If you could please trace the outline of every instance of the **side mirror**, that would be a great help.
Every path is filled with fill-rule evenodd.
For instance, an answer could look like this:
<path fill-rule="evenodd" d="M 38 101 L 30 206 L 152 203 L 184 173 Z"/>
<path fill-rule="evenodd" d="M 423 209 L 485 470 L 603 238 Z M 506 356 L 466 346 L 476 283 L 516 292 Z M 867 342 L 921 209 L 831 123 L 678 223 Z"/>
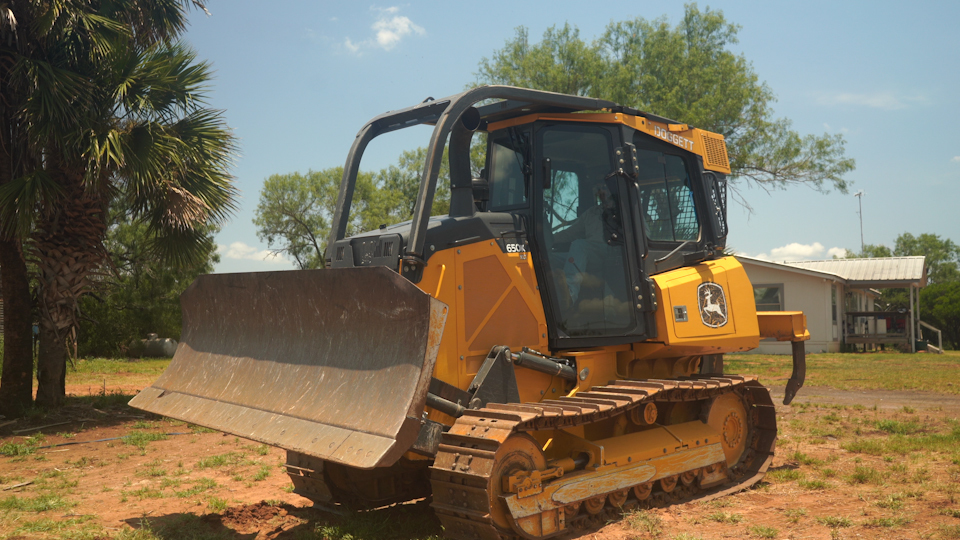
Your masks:
<path fill-rule="evenodd" d="M 483 203 L 489 201 L 490 193 L 489 183 L 485 176 L 485 171 L 481 171 L 481 178 L 472 178 L 471 183 L 473 198 L 475 203 Z"/>

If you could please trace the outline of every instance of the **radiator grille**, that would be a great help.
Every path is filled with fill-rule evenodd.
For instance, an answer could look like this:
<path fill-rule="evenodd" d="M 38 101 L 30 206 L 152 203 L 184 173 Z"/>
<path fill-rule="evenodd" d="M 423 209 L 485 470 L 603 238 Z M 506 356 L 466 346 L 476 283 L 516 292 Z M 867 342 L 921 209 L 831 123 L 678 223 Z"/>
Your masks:
<path fill-rule="evenodd" d="M 701 133 L 702 142 L 705 150 L 705 159 L 706 165 L 729 170 L 729 161 L 725 143 L 722 137 L 711 134 Z"/>

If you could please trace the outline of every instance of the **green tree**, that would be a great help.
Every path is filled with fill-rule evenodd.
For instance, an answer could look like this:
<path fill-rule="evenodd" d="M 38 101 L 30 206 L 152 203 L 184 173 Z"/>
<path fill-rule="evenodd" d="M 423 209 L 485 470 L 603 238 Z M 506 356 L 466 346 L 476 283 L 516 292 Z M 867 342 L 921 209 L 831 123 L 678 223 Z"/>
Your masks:
<path fill-rule="evenodd" d="M 844 193 L 849 185 L 843 176 L 854 168 L 854 160 L 846 157 L 842 135 L 801 135 L 792 129 L 790 120 L 775 117 L 772 106 L 775 99 L 772 90 L 758 78 L 747 58 L 729 51 L 729 46 L 737 43 L 738 26 L 727 21 L 721 11 L 699 10 L 695 4 L 687 4 L 683 19 L 673 27 L 665 17 L 651 21 L 641 18 L 609 24 L 601 37 L 587 44 L 574 26 L 549 27 L 539 43 L 531 44 L 526 28 L 520 27 L 504 47 L 478 63 L 477 83 L 506 84 L 607 99 L 724 135 L 734 179 L 743 179 L 768 189 L 800 184 L 823 190 L 832 187 Z"/>
<path fill-rule="evenodd" d="M 134 218 L 127 208 L 111 210 L 111 223 L 107 231 L 104 245 L 111 258 L 111 270 L 94 281 L 93 294 L 85 296 L 80 300 L 80 321 L 78 331 L 78 356 L 115 356 L 124 352 L 124 348 L 132 339 L 140 339 L 150 332 L 180 340 L 182 322 L 179 296 L 194 279 L 201 274 L 212 272 L 215 264 L 219 261 L 214 240 L 216 228 L 208 226 L 199 244 L 202 256 L 189 261 L 174 261 L 160 257 L 150 246 L 155 240 L 155 235 L 145 223 Z"/>
<path fill-rule="evenodd" d="M 935 283 L 920 291 L 921 316 L 924 321 L 941 330 L 945 348 L 957 349 L 960 345 L 960 280 Z M 925 339 L 931 339 L 934 344 L 936 341 L 931 333 L 925 331 Z"/>
<path fill-rule="evenodd" d="M 941 239 L 939 235 L 926 233 L 915 236 L 910 233 L 906 232 L 897 237 L 893 251 L 893 256 L 924 256 L 927 269 L 928 281 L 932 284 L 960 281 L 960 247 L 949 239 Z"/>
<path fill-rule="evenodd" d="M 36 88 L 59 84 L 44 91 L 52 95 L 29 96 L 20 114 L 29 146 L 34 150 L 32 166 L 0 188 L 0 218 L 6 230 L 21 238 L 29 237 L 38 268 L 37 278 L 42 340 L 38 357 L 38 406 L 58 407 L 63 398 L 67 340 L 75 338 L 78 300 L 87 293 L 108 255 L 102 244 L 107 224 L 106 210 L 114 200 L 123 200 L 134 218 L 146 224 L 151 233 L 149 247 L 160 256 L 184 262 L 202 257 L 207 224 L 220 222 L 233 208 L 235 192 L 228 170 L 233 150 L 233 138 L 219 113 L 204 106 L 203 91 L 210 78 L 208 65 L 196 61 L 194 53 L 174 40 L 185 26 L 186 8 L 193 2 L 134 0 L 116 3 L 28 4 L 47 10 L 39 20 L 38 29 L 85 17 L 106 31 L 67 33 L 45 45 L 46 61 L 63 75 L 63 81 L 46 81 L 34 76 L 26 81 Z M 69 82 L 78 87 L 78 92 L 70 92 Z M 65 119 L 60 109 L 72 111 Z"/>
<path fill-rule="evenodd" d="M 258 237 L 275 252 L 292 257 L 300 269 L 323 268 L 325 264 L 325 251 L 343 172 L 342 166 L 321 170 L 270 176 L 264 183 L 253 221 L 257 228 Z M 411 220 L 426 157 L 425 147 L 401 153 L 396 165 L 391 165 L 375 173 L 359 172 L 352 205 L 347 235 L 375 229 L 382 225 L 390 225 Z M 441 215 L 449 212 L 450 197 L 448 161 L 445 154 L 439 174 L 436 193 L 431 211 L 432 215 Z"/>

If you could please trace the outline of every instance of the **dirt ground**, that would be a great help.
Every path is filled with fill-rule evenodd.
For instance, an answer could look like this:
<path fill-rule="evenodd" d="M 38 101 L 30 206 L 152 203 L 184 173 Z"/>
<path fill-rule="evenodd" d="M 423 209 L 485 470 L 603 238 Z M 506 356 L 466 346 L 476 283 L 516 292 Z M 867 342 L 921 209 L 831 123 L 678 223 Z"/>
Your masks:
<path fill-rule="evenodd" d="M 290 493 L 281 450 L 173 421 L 139 414 L 119 404 L 120 409 L 102 410 L 90 405 L 67 408 L 59 416 L 28 420 L 0 428 L 0 444 L 9 449 L 33 447 L 32 452 L 0 457 L 0 538 L 152 538 L 299 539 L 359 540 L 363 538 L 421 538 L 443 534 L 425 501 L 354 515 L 337 515 L 311 506 L 311 501 Z M 959 396 L 916 392 L 862 391 L 848 392 L 805 387 L 792 406 L 778 406 L 778 454 L 766 479 L 749 491 L 708 502 L 693 502 L 628 514 L 624 520 L 578 533 L 590 540 L 764 538 L 805 539 L 860 538 L 960 538 L 960 448 L 950 445 L 951 428 L 956 436 L 960 406 Z M 69 393 L 100 392 L 101 388 L 71 387 Z M 27 429 L 58 422 L 66 423 L 39 429 Z M 896 449 L 897 440 L 913 446 Z"/>

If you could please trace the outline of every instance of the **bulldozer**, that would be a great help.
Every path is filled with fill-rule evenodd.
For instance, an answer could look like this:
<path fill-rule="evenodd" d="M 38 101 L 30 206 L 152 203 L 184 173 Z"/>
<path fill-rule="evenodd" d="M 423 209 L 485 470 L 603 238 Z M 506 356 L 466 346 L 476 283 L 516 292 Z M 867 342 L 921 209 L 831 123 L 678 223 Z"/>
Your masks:
<path fill-rule="evenodd" d="M 723 373 L 723 354 L 755 349 L 762 338 L 793 342 L 793 371 L 783 394 L 789 404 L 804 382 L 806 322 L 802 312 L 757 312 L 752 285 L 738 260 L 726 255 L 728 158 L 724 136 L 605 100 L 504 86 L 484 86 L 375 117 L 359 131 L 347 157 L 327 245 L 326 269 L 202 275 L 181 296 L 184 330 L 174 358 L 159 379 L 129 402 L 135 407 L 285 449 L 294 492 L 322 505 L 364 509 L 428 497 L 449 539 L 547 538 L 578 529 L 632 507 L 664 504 L 739 491 L 761 480 L 772 461 L 778 431 L 771 393 L 752 376 Z M 419 125 L 433 126 L 411 221 L 347 236 L 361 156 L 375 136 Z M 450 214 L 430 216 L 446 149 L 449 168 Z M 471 148 L 485 141 L 486 158 L 479 176 L 471 166 Z"/>

